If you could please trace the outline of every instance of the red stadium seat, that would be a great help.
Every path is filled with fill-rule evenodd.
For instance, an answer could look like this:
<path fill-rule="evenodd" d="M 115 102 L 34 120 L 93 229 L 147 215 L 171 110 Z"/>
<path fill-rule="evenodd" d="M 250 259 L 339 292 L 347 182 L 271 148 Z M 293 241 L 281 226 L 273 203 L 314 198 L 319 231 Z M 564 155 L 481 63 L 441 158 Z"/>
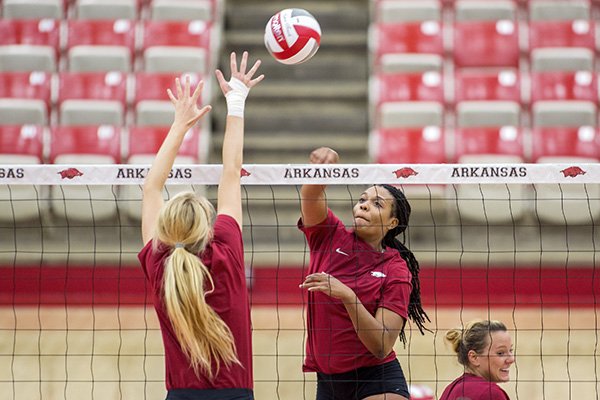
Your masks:
<path fill-rule="evenodd" d="M 49 114 L 51 105 L 51 74 L 44 72 L 0 72 L 0 98 L 38 99 L 46 103 Z"/>
<path fill-rule="evenodd" d="M 382 55 L 386 54 L 409 53 L 421 53 L 442 55 L 444 51 L 443 44 L 442 13 L 442 4 L 437 1 L 406 0 L 402 1 L 389 0 L 377 2 L 374 6 L 374 17 L 369 36 L 369 47 L 377 63 Z"/>
<path fill-rule="evenodd" d="M 545 47 L 583 47 L 591 50 L 595 50 L 595 25 L 593 20 L 571 20 L 565 21 L 556 20 L 552 21 L 529 21 L 529 35 L 530 39 L 529 43 L 530 49 Z"/>
<path fill-rule="evenodd" d="M 532 129 L 532 161 L 536 162 L 543 157 L 565 157 L 600 158 L 600 136 L 597 128 L 589 126 L 583 126 L 581 127 L 537 127 Z"/>
<path fill-rule="evenodd" d="M 508 69 L 483 69 L 468 68 L 464 69 L 457 69 L 455 73 L 455 102 L 475 100 L 503 100 L 508 101 L 521 102 L 521 94 L 520 75 L 518 70 L 510 68 Z"/>
<path fill-rule="evenodd" d="M 374 78 L 374 90 L 378 91 L 376 105 L 386 102 L 395 101 L 429 101 L 444 102 L 444 87 L 441 73 L 437 71 L 427 71 L 425 72 L 399 73 L 379 73 Z"/>
<path fill-rule="evenodd" d="M 518 27 L 516 20 L 496 20 L 494 21 L 470 21 L 456 22 L 454 26 L 454 62 L 457 67 L 518 67 L 520 52 L 519 48 Z"/>
<path fill-rule="evenodd" d="M 156 100 L 169 101 L 166 89 L 169 88 L 175 93 L 175 78 L 179 77 L 183 85 L 186 74 L 190 76 L 191 86 L 195 86 L 200 80 L 202 77 L 196 74 L 160 73 L 139 72 L 135 74 L 135 92 L 133 101 L 134 105 L 144 100 Z"/>
<path fill-rule="evenodd" d="M 446 163 L 444 133 L 442 127 L 432 126 L 427 126 L 420 128 L 392 128 L 380 129 L 372 134 L 374 158 L 377 163 Z"/>
<path fill-rule="evenodd" d="M 531 71 L 531 103 L 542 100 L 584 100 L 591 101 L 595 103 L 598 101 L 598 83 L 596 74 L 592 71 L 547 71 L 539 72 Z"/>
<path fill-rule="evenodd" d="M 392 23 L 379 23 L 374 26 L 373 30 L 374 56 L 377 61 L 383 54 L 398 53 L 423 53 L 443 55 L 444 51 L 443 45 L 442 28 L 440 21 L 424 21 L 420 22 Z"/>
<path fill-rule="evenodd" d="M 154 157 L 162 144 L 170 128 L 171 127 L 132 126 L 129 130 L 129 149 L 128 158 L 130 159 L 135 156 L 146 156 Z M 197 162 L 200 142 L 200 131 L 196 126 L 185 135 L 183 144 L 178 152 L 178 156 L 183 157 L 187 157 Z"/>
<path fill-rule="evenodd" d="M 589 1 L 529 1 L 529 42 L 530 50 L 542 47 L 577 47 L 595 50 L 595 23 L 592 17 L 591 5 Z"/>
<path fill-rule="evenodd" d="M 0 19 L 0 45 L 25 45 L 48 46 L 54 48 L 57 56 L 60 54 L 60 38 L 59 34 L 60 28 L 60 21 L 52 19 L 30 20 L 20 20 Z"/>
<path fill-rule="evenodd" d="M 121 159 L 120 150 L 120 138 L 121 132 L 119 127 L 108 126 L 56 126 L 51 129 L 50 152 L 50 162 L 55 164 L 57 157 L 64 155 L 106 156 L 111 159 L 113 163 L 120 163 Z"/>
<path fill-rule="evenodd" d="M 510 126 L 502 127 L 489 127 L 457 128 L 455 131 L 455 155 L 457 160 L 466 155 L 472 155 L 476 154 L 483 155 L 512 155 L 522 157 L 524 153 L 523 148 L 522 132 L 518 127 Z"/>
<path fill-rule="evenodd" d="M 0 155 L 6 155 L 31 156 L 37 158 L 38 163 L 41 163 L 43 159 L 43 129 L 41 126 L 31 125 L 0 125 Z"/>
<path fill-rule="evenodd" d="M 166 21 L 148 20 L 144 22 L 144 31 L 142 47 L 142 51 L 149 47 L 156 46 L 195 46 L 209 48 L 212 23 L 198 20 L 192 21 Z"/>
<path fill-rule="evenodd" d="M 63 72 L 59 74 L 58 105 L 62 104 L 64 100 L 73 99 L 110 100 L 119 101 L 125 108 L 127 100 L 127 73 L 116 72 L 84 72 L 80 73 L 74 72 Z"/>
<path fill-rule="evenodd" d="M 133 56 L 135 52 L 135 21 L 122 19 L 120 20 L 68 20 L 67 50 L 79 45 L 114 46 L 122 46 L 128 48 Z"/>

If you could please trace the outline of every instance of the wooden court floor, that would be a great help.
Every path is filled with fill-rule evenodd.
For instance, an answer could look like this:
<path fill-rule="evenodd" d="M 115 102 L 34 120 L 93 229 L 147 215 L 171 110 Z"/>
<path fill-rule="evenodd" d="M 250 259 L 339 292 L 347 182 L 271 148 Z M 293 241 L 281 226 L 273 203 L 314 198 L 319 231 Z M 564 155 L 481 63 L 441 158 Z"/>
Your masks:
<path fill-rule="evenodd" d="M 43 307 L 39 308 L 0 308 L 0 400 L 110 399 L 157 400 L 165 398 L 163 378 L 164 374 L 161 339 L 153 308 L 69 307 Z M 426 385 L 439 395 L 447 383 L 460 374 L 461 370 L 443 340 L 445 330 L 475 318 L 501 319 L 512 329 L 517 358 L 511 373 L 512 382 L 503 385 L 511 399 L 555 399 L 598 400 L 600 367 L 600 347 L 598 335 L 598 310 L 589 308 L 573 309 L 464 309 L 446 308 L 430 310 L 432 333 L 422 336 L 413 330 L 408 333 L 409 341 L 405 348 L 398 342 L 396 349 L 407 379 L 413 384 Z M 314 399 L 315 376 L 300 372 L 304 345 L 303 312 L 301 308 L 262 307 L 253 309 L 255 399 Z"/>

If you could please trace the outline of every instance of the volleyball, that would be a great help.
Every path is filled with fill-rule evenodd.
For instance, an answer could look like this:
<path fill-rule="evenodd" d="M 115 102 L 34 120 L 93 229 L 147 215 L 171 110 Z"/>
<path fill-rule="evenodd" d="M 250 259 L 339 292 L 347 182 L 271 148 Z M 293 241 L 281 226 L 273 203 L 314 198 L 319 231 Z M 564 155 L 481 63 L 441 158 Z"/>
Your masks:
<path fill-rule="evenodd" d="M 296 8 L 282 10 L 271 17 L 266 26 L 264 39 L 266 48 L 275 59 L 281 63 L 290 65 L 303 63 L 313 57 L 319 48 L 321 36 L 321 30 L 318 22 L 307 10 Z"/>

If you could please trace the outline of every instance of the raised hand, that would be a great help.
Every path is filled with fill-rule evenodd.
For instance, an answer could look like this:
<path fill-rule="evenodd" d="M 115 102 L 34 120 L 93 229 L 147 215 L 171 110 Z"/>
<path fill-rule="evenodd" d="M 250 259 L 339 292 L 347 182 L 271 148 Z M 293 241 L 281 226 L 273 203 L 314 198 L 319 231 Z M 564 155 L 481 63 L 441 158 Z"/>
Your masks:
<path fill-rule="evenodd" d="M 248 52 L 244 51 L 240 63 L 238 70 L 236 53 L 232 52 L 230 56 L 230 61 L 231 77 L 241 81 L 249 90 L 265 78 L 263 74 L 253 79 L 253 77 L 261 63 L 260 59 L 256 61 L 250 70 L 246 71 L 248 59 Z M 225 95 L 233 89 L 230 84 L 231 81 L 226 81 L 221 71 L 217 69 L 215 72 L 218 83 L 224 95 Z"/>
<path fill-rule="evenodd" d="M 186 75 L 184 87 L 182 88 L 179 78 L 176 78 L 176 88 L 177 96 L 175 96 L 171 90 L 167 88 L 167 93 L 171 101 L 175 107 L 175 111 L 174 124 L 181 125 L 188 129 L 195 125 L 201 118 L 211 110 L 211 106 L 207 105 L 199 109 L 197 103 L 205 82 L 200 81 L 191 95 L 190 94 L 190 77 Z"/>
<path fill-rule="evenodd" d="M 312 151 L 310 155 L 310 162 L 314 164 L 334 164 L 339 162 L 339 156 L 337 152 L 330 148 L 326 147 L 321 147 Z"/>

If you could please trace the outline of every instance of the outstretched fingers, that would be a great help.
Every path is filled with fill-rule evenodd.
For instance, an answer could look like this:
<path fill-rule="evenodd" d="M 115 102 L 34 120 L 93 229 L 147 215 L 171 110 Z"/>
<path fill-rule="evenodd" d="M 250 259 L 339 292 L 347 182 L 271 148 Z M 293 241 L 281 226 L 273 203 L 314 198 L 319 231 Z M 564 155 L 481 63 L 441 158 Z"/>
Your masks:
<path fill-rule="evenodd" d="M 237 64 L 236 53 L 234 52 L 232 52 L 230 56 L 230 66 L 231 74 L 233 75 L 238 73 Z"/>
<path fill-rule="evenodd" d="M 204 81 L 202 79 L 197 85 L 192 96 L 192 101 L 196 104 L 198 100 L 202 91 L 204 85 Z"/>
<path fill-rule="evenodd" d="M 240 62 L 239 72 L 243 75 L 247 74 L 246 73 L 247 64 L 248 58 L 248 52 L 246 51 L 244 51 Z"/>

